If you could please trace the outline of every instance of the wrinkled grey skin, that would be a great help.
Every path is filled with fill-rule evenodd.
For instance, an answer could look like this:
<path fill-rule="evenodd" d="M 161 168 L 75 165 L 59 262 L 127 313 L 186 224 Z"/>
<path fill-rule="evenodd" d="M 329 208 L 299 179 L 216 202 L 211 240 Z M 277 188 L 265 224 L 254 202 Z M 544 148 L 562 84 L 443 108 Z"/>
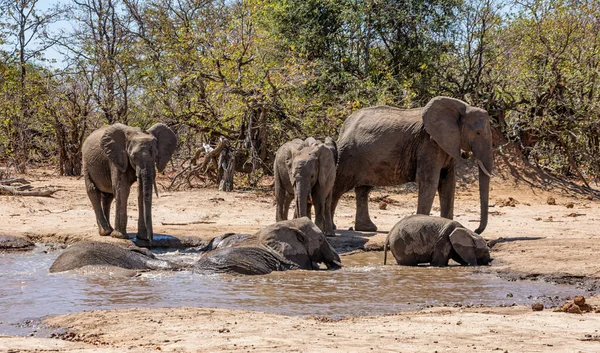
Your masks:
<path fill-rule="evenodd" d="M 260 275 L 267 274 L 273 271 L 281 271 L 299 269 L 296 264 L 286 259 L 274 251 L 266 247 L 260 246 L 248 246 L 244 247 L 233 247 L 219 248 L 213 251 L 208 252 L 198 260 L 194 266 L 194 272 L 203 274 L 224 273 L 234 273 L 248 275 Z"/>
<path fill-rule="evenodd" d="M 317 226 L 306 217 L 282 221 L 259 230 L 255 235 L 249 236 L 242 234 L 227 234 L 214 238 L 205 249 L 217 251 L 221 249 L 233 247 L 238 248 L 264 248 L 290 262 L 295 264 L 296 268 L 308 270 L 320 270 L 319 264 L 323 263 L 328 269 L 338 269 L 342 267 L 340 257 Z M 217 255 L 210 255 L 213 259 L 221 257 L 234 256 L 227 252 L 218 252 Z M 259 256 L 257 252 L 252 256 Z M 239 252 L 235 256 L 241 256 Z M 264 253 L 265 256 L 273 257 Z"/>
<path fill-rule="evenodd" d="M 488 113 L 482 109 L 470 106 L 461 100 L 445 97 L 435 97 L 423 108 L 405 110 L 386 106 L 378 106 L 359 110 L 348 117 L 341 129 L 337 143 L 339 156 L 332 203 L 333 214 L 341 196 L 354 187 L 356 194 L 356 209 L 355 230 L 374 231 L 378 229 L 370 218 L 368 210 L 368 195 L 373 186 L 388 186 L 417 181 L 419 189 L 417 213 L 429 215 L 436 192 L 439 192 L 441 217 L 453 219 L 455 188 L 455 160 L 461 157 L 461 151 L 470 152 L 478 162 L 481 218 L 477 233 L 482 233 L 486 227 L 488 218 L 489 181 L 493 168 L 492 137 Z"/>
<path fill-rule="evenodd" d="M 259 244 L 267 246 L 287 259 L 297 264 L 301 269 L 310 270 L 319 270 L 319 263 L 323 263 L 329 269 L 338 269 L 342 267 L 340 257 L 330 244 L 325 236 L 321 231 L 311 220 L 306 217 L 283 221 L 268 226 L 261 229 L 256 235 Z"/>
<path fill-rule="evenodd" d="M 177 265 L 168 261 L 156 259 L 154 255 L 146 249 L 134 247 L 130 248 L 123 248 L 117 245 L 101 242 L 80 242 L 69 247 L 61 254 L 57 258 L 51 266 L 49 270 L 50 273 L 67 271 L 77 269 L 86 266 L 114 266 L 126 269 L 137 270 L 170 270 L 180 268 Z"/>
<path fill-rule="evenodd" d="M 460 223 L 445 218 L 423 215 L 412 215 L 404 218 L 394 226 L 387 236 L 384 248 L 384 264 L 386 263 L 388 246 L 399 265 L 414 266 L 423 263 L 429 263 L 433 266 L 447 266 L 450 258 L 463 265 L 487 265 L 492 261 L 488 247 L 484 239 L 473 231 L 463 227 Z"/>
<path fill-rule="evenodd" d="M 151 210 L 152 202 L 152 186 L 156 188 L 155 179 L 156 175 L 155 166 L 160 172 L 164 170 L 177 145 L 177 136 L 165 125 L 160 123 L 153 126 L 145 133 L 141 129 L 116 123 L 112 125 L 103 127 L 91 133 L 89 137 L 85 140 L 82 148 L 83 160 L 83 174 L 85 181 L 87 193 L 94 210 L 100 235 L 105 236 L 110 235 L 117 238 L 127 238 L 127 203 L 131 186 L 135 181 L 139 179 L 138 206 L 139 212 L 137 238 L 152 241 L 153 234 Z M 116 202 L 115 230 L 112 228 L 109 221 L 110 209 L 113 198 Z"/>
<path fill-rule="evenodd" d="M 337 148 L 334 141 L 328 137 L 324 143 L 310 137 L 304 141 L 296 139 L 282 145 L 276 153 L 274 165 L 275 186 L 274 188 L 277 207 L 276 214 L 276 221 L 287 220 L 289 208 L 291 201 L 295 200 L 296 211 L 294 217 L 310 217 L 310 200 L 315 209 L 315 223 L 327 235 L 335 235 L 331 215 L 332 190 L 334 185 L 337 155 Z"/>

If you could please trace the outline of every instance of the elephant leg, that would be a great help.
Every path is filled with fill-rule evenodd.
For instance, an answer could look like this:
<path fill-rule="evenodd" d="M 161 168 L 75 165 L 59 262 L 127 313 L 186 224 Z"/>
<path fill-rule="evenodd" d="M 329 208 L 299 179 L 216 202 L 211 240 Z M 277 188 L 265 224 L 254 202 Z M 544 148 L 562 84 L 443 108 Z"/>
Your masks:
<path fill-rule="evenodd" d="M 127 203 L 130 191 L 131 184 L 126 181 L 123 176 L 120 175 L 112 179 L 118 179 L 117 180 L 113 187 L 116 202 L 115 223 L 115 229 L 110 236 L 117 238 L 121 238 L 126 239 L 128 238 L 126 230 L 127 226 Z"/>
<path fill-rule="evenodd" d="M 440 177 L 440 169 L 436 169 L 433 173 L 429 173 L 421 175 L 418 170 L 417 175 L 417 181 L 419 188 L 418 199 L 417 214 L 429 215 L 432 207 Z"/>
<path fill-rule="evenodd" d="M 326 236 L 335 236 L 334 225 L 333 226 L 332 215 L 332 196 L 330 193 L 326 198 L 325 202 L 324 219 L 324 224 L 325 229 L 324 232 Z"/>
<path fill-rule="evenodd" d="M 104 214 L 102 207 L 102 194 L 96 187 L 94 183 L 90 180 L 89 175 L 85 174 L 85 181 L 86 189 L 87 193 L 92 205 L 95 214 L 98 227 L 99 234 L 102 236 L 106 236 L 110 235 L 113 230 Z"/>
<path fill-rule="evenodd" d="M 438 188 L 439 199 L 440 201 L 441 217 L 449 219 L 453 219 L 453 215 L 455 192 L 455 173 L 454 166 L 451 167 L 442 171 L 440 177 Z"/>
<path fill-rule="evenodd" d="M 289 209 L 291 204 L 294 199 L 294 195 L 286 192 L 283 199 L 283 203 L 281 213 L 281 220 L 288 220 L 289 213 Z"/>
<path fill-rule="evenodd" d="M 369 194 L 373 186 L 359 186 L 355 187 L 356 201 L 356 208 L 355 229 L 361 231 L 376 231 L 377 229 L 376 225 L 372 222 L 369 215 L 368 206 L 368 202 Z"/>
<path fill-rule="evenodd" d="M 114 195 L 107 193 L 101 193 L 101 201 L 103 213 L 105 218 L 109 224 L 110 227 L 110 211 L 112 202 L 114 198 Z"/>
<path fill-rule="evenodd" d="M 319 229 L 325 233 L 326 229 L 325 228 L 324 218 L 325 206 L 324 208 L 325 200 L 325 195 L 316 187 L 314 187 L 312 195 L 312 203 L 315 209 L 315 223 Z"/>

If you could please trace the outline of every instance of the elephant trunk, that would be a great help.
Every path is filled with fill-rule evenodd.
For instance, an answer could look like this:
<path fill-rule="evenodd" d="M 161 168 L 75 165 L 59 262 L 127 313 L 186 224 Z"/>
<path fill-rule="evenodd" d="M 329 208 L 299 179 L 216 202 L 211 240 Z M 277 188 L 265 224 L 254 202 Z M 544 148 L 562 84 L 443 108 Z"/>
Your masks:
<path fill-rule="evenodd" d="M 325 264 L 328 270 L 335 270 L 339 269 L 343 266 L 342 265 L 340 257 L 333 247 L 328 243 L 329 247 L 328 252 L 328 256 L 326 256 Z"/>
<path fill-rule="evenodd" d="M 479 160 L 479 182 L 480 204 L 480 226 L 474 231 L 478 234 L 481 234 L 485 229 L 487 225 L 488 219 L 489 191 L 490 180 L 491 172 L 493 168 L 493 160 L 491 157 L 484 160 Z"/>
<path fill-rule="evenodd" d="M 310 188 L 310 186 L 305 183 L 297 180 L 294 186 L 295 190 L 295 200 L 296 214 L 296 218 L 304 217 L 308 217 L 308 199 Z"/>
<path fill-rule="evenodd" d="M 152 196 L 153 187 L 155 180 L 155 176 L 154 165 L 141 169 L 140 174 L 140 187 L 139 185 L 140 198 L 143 202 L 137 207 L 143 207 L 143 213 L 141 213 L 145 227 L 146 234 L 145 235 L 147 240 L 152 241 L 153 239 L 152 214 Z"/>

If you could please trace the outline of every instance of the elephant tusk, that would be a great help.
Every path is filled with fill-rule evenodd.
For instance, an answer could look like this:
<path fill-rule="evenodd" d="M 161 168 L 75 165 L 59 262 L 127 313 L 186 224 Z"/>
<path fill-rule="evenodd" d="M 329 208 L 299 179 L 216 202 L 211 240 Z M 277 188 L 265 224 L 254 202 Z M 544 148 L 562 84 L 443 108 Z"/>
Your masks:
<path fill-rule="evenodd" d="M 487 176 L 491 178 L 491 177 L 496 176 L 488 171 L 480 160 L 477 160 L 479 168 L 483 171 L 483 173 L 487 175 Z"/>

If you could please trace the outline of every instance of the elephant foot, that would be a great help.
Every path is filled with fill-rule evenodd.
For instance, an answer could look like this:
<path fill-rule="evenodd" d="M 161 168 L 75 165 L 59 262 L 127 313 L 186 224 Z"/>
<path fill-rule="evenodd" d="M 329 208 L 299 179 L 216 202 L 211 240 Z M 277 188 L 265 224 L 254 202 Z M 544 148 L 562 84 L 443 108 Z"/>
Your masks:
<path fill-rule="evenodd" d="M 127 233 L 122 233 L 114 229 L 110 235 L 111 237 L 119 239 L 129 239 L 129 236 L 128 238 Z"/>
<path fill-rule="evenodd" d="M 102 236 L 110 236 L 111 234 L 114 230 L 111 228 L 107 229 L 99 228 L 99 235 Z"/>
<path fill-rule="evenodd" d="M 355 227 L 354 227 L 356 231 L 365 231 L 372 232 L 377 231 L 377 227 L 372 221 L 368 220 L 363 222 L 358 221 L 355 223 Z"/>

